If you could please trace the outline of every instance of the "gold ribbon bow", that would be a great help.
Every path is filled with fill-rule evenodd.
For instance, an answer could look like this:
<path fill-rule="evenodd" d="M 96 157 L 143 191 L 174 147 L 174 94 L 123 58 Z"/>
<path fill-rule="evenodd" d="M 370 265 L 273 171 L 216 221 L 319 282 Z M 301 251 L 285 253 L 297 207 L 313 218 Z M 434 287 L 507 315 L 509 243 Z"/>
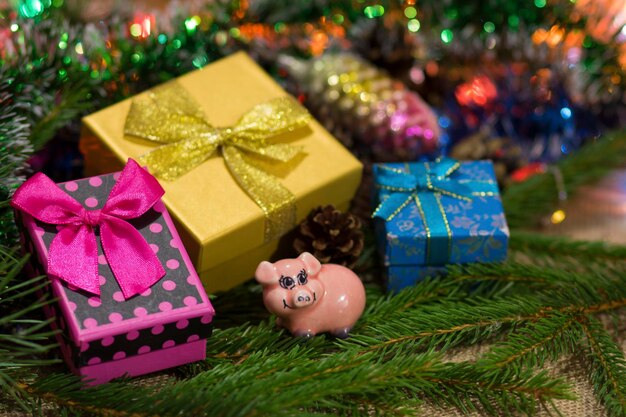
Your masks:
<path fill-rule="evenodd" d="M 289 97 L 281 97 L 257 105 L 244 114 L 234 126 L 219 128 L 211 125 L 194 99 L 175 81 L 155 88 L 142 97 L 133 100 L 125 125 L 125 134 L 140 137 L 163 145 L 139 157 L 139 161 L 149 167 L 152 174 L 166 180 L 173 180 L 194 168 L 213 155 L 219 148 L 229 170 L 240 186 L 265 213 L 265 241 L 269 241 L 283 234 L 296 223 L 295 198 L 292 193 L 279 183 L 276 177 L 250 164 L 243 154 L 259 156 L 275 162 L 289 162 L 300 152 L 300 148 L 285 144 L 272 144 L 267 141 L 278 135 L 307 125 L 311 116 L 297 101 Z"/>

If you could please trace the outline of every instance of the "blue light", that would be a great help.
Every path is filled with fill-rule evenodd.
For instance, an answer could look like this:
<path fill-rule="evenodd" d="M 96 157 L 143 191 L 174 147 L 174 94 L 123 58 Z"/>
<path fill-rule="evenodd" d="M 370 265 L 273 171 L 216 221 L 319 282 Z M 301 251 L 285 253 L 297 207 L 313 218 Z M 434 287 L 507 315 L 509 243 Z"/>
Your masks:
<path fill-rule="evenodd" d="M 438 120 L 438 122 L 439 126 L 445 129 L 449 127 L 451 123 L 450 119 L 449 118 L 445 116 L 441 116 Z"/>
<path fill-rule="evenodd" d="M 560 148 L 562 153 L 564 154 L 568 154 L 569 151 L 566 145 L 564 144 L 562 144 Z"/>
<path fill-rule="evenodd" d="M 566 107 L 563 107 L 560 111 L 560 113 L 563 119 L 568 119 L 572 116 L 572 112 L 570 108 Z"/>

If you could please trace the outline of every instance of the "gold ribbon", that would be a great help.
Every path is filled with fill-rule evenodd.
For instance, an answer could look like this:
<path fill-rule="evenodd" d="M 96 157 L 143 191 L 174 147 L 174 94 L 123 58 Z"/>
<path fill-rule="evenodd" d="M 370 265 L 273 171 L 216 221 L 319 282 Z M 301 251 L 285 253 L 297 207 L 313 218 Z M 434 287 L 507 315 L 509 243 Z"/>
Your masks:
<path fill-rule="evenodd" d="M 149 167 L 152 174 L 162 179 L 173 180 L 186 173 L 208 159 L 219 149 L 231 174 L 240 186 L 265 214 L 265 242 L 269 241 L 285 233 L 296 223 L 295 196 L 281 184 L 275 176 L 262 170 L 261 166 L 253 166 L 246 154 L 268 159 L 273 162 L 289 162 L 300 152 L 300 148 L 285 144 L 269 143 L 270 138 L 303 127 L 310 121 L 310 114 L 292 97 L 281 97 L 257 105 L 244 114 L 234 126 L 219 128 L 211 125 L 194 99 L 177 82 L 170 82 L 150 90 L 146 95 L 133 100 L 125 125 L 125 134 L 140 137 L 163 145 L 139 157 L 139 161 Z"/>

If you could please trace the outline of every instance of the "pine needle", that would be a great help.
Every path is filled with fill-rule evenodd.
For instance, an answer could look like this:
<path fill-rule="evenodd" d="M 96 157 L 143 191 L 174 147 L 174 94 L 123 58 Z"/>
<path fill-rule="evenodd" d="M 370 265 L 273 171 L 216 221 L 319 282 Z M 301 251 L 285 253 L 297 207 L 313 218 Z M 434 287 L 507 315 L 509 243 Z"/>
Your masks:
<path fill-rule="evenodd" d="M 587 341 L 586 352 L 589 363 L 589 377 L 597 396 L 602 402 L 611 416 L 626 416 L 626 362 L 622 349 L 612 338 L 608 332 L 604 329 L 599 321 L 587 316 L 587 320 L 580 322 Z"/>

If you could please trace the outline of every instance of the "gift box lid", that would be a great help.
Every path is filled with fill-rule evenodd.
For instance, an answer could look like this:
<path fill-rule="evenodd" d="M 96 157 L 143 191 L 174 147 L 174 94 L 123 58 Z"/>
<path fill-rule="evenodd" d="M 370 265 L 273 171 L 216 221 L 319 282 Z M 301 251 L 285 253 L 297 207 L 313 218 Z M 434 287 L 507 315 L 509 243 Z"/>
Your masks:
<path fill-rule="evenodd" d="M 471 198 L 459 198 L 441 193 L 431 201 L 431 207 L 421 199 L 419 206 L 413 198 L 390 220 L 376 219 L 375 227 L 379 250 L 386 266 L 417 265 L 442 265 L 448 263 L 460 263 L 500 261 L 506 259 L 509 232 L 491 161 L 472 161 L 458 163 L 458 168 L 448 176 L 448 180 L 467 185 L 475 185 L 480 189 L 484 185 L 490 185 L 494 191 L 469 193 Z M 375 180 L 377 184 L 382 170 L 390 169 L 415 174 L 419 176 L 424 174 L 425 163 L 389 163 L 376 165 L 374 169 Z M 377 204 L 391 195 L 390 191 L 378 187 L 374 196 Z M 433 258 L 446 260 L 443 262 L 431 262 Z"/>
<path fill-rule="evenodd" d="M 238 185 L 218 153 L 174 181 L 160 181 L 166 192 L 164 200 L 171 214 L 177 221 L 181 234 L 199 243 L 199 247 L 188 247 L 190 255 L 199 271 L 203 271 L 248 252 L 264 244 L 265 219 L 262 211 Z M 308 126 L 280 136 L 275 141 L 301 147 L 303 151 L 294 167 L 288 169 L 281 164 L 267 165 L 266 169 L 272 172 L 287 189 L 296 196 L 297 220 L 304 218 L 310 209 L 320 204 L 348 201 L 359 184 L 362 164 L 355 158 L 313 118 Z M 183 76 L 176 80 L 199 104 L 208 121 L 216 127 L 232 126 L 242 114 L 254 106 L 274 98 L 287 96 L 286 92 L 244 53 L 238 53 Z M 84 118 L 84 126 L 105 143 L 121 162 L 130 157 L 135 158 L 155 148 L 157 144 L 124 135 L 124 125 L 132 100 L 128 99 Z"/>

